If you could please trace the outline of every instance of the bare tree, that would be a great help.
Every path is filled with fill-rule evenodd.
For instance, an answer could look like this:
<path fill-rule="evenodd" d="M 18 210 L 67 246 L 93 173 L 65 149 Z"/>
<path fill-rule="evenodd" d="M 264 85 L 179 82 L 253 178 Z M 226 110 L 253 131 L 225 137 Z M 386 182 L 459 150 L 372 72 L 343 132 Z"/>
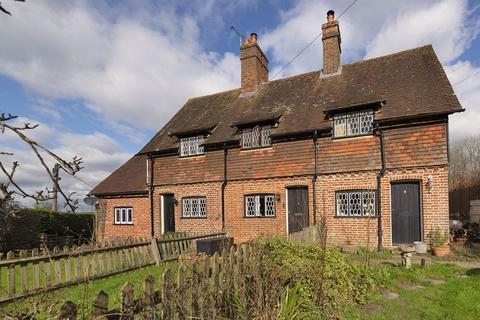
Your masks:
<path fill-rule="evenodd" d="M 52 169 L 47 164 L 47 160 L 51 160 L 59 164 L 60 168 L 69 174 L 74 175 L 81 169 L 82 159 L 76 156 L 70 161 L 65 160 L 50 150 L 31 139 L 26 133 L 37 128 L 38 124 L 33 125 L 29 123 L 25 123 L 20 126 L 10 123 L 18 116 L 2 113 L 0 116 L 0 132 L 3 133 L 8 130 L 16 135 L 19 139 L 30 147 L 34 155 L 38 160 L 48 177 L 49 183 L 53 184 L 53 189 L 47 188 L 33 192 L 30 192 L 21 186 L 15 180 L 15 174 L 17 169 L 20 165 L 17 161 L 13 161 L 10 167 L 0 161 L 0 172 L 4 177 L 0 181 L 0 202 L 1 214 L 5 214 L 3 208 L 8 207 L 7 204 L 13 201 L 15 195 L 20 197 L 33 199 L 37 203 L 52 200 L 55 195 L 55 190 L 62 197 L 65 203 L 65 207 L 74 212 L 78 206 L 78 200 L 72 198 L 74 192 L 68 194 L 64 191 L 55 177 Z M 0 155 L 10 156 L 14 157 L 14 154 L 0 151 Z"/>
<path fill-rule="evenodd" d="M 11 16 L 11 13 L 6 9 L 2 6 L 1 1 L 0 3 L 0 11 L 6 14 Z M 25 0 L 15 0 L 13 1 L 21 2 L 25 2 Z"/>
<path fill-rule="evenodd" d="M 478 135 L 472 136 L 460 139 L 452 143 L 450 154 L 450 186 L 453 188 L 471 186 L 480 183 L 480 134 Z"/>

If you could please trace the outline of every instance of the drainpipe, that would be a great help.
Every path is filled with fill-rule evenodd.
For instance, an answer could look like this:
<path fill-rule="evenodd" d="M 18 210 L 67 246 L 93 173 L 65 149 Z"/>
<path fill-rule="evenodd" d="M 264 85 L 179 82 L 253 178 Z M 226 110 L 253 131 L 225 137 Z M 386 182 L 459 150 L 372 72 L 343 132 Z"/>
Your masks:
<path fill-rule="evenodd" d="M 381 168 L 376 177 L 377 179 L 377 205 L 376 203 L 378 218 L 378 251 L 382 251 L 382 239 L 383 235 L 382 230 L 382 225 L 381 202 L 381 187 L 382 177 L 384 176 L 386 169 L 384 140 L 384 136 L 383 131 L 379 127 L 377 123 L 375 130 L 377 135 L 379 136 L 381 152 Z"/>
<path fill-rule="evenodd" d="M 316 225 L 317 223 L 317 215 L 316 194 L 316 183 L 318 175 L 317 154 L 318 156 L 318 146 L 317 142 L 318 138 L 318 134 L 317 129 L 316 130 L 315 128 L 313 141 L 314 145 L 314 173 L 312 179 L 312 190 L 313 194 L 312 198 L 313 204 L 313 224 Z"/>
<path fill-rule="evenodd" d="M 224 177 L 223 182 L 221 188 L 222 217 L 222 230 L 226 229 L 225 228 L 225 189 L 227 185 L 227 160 L 228 150 L 225 142 L 224 147 Z"/>
<path fill-rule="evenodd" d="M 149 172 L 150 170 L 149 189 L 150 207 L 150 215 L 151 231 L 151 235 L 152 239 L 155 235 L 154 222 L 154 201 L 153 197 L 154 193 L 153 180 L 153 174 L 154 170 L 153 169 L 153 158 L 151 157 L 149 159 L 150 163 Z"/>

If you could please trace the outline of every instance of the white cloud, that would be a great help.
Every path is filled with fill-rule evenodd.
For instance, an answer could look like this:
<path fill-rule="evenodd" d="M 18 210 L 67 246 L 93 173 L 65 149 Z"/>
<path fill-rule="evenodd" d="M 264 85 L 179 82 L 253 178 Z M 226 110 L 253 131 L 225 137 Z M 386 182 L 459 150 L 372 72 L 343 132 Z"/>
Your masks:
<path fill-rule="evenodd" d="M 459 99 L 466 111 L 462 113 L 453 115 L 450 120 L 450 129 L 451 137 L 455 139 L 476 134 L 480 134 L 480 126 L 477 124 L 480 123 L 480 75 L 474 76 L 468 79 L 467 78 L 479 72 L 480 72 L 480 67 L 476 67 L 467 61 L 460 61 L 455 64 L 446 67 L 446 72 L 452 84 L 459 83 L 454 88 Z"/>
<path fill-rule="evenodd" d="M 418 5 L 407 10 L 398 12 L 396 17 L 392 20 L 386 21 L 383 26 L 373 39 L 368 43 L 366 57 L 374 57 L 396 52 L 410 48 L 432 43 L 441 61 L 445 63 L 453 60 L 460 56 L 468 46 L 475 31 L 467 28 L 468 20 L 468 2 L 456 0 L 444 0 L 431 3 L 417 2 Z"/>
<path fill-rule="evenodd" d="M 197 22 L 189 15 L 182 16 L 166 11 L 154 17 L 146 11 L 139 11 L 138 16 L 144 20 L 131 19 L 121 14 L 113 20 L 107 19 L 81 1 L 73 1 L 60 6 L 48 1 L 36 1 L 15 8 L 15 15 L 10 19 L 1 19 L 2 46 L 0 50 L 0 73 L 12 77 L 37 94 L 48 99 L 81 99 L 91 108 L 111 123 L 117 121 L 124 124 L 158 130 L 179 107 L 191 96 L 200 95 L 234 87 L 239 83 L 238 58 L 231 54 L 221 55 L 203 51 L 198 43 L 199 29 Z"/>
<path fill-rule="evenodd" d="M 67 193 L 76 192 L 75 198 L 82 200 L 91 189 L 121 165 L 133 155 L 124 151 L 121 145 L 107 135 L 97 132 L 82 135 L 55 129 L 42 123 L 37 129 L 25 132 L 28 136 L 33 138 L 44 145 L 46 140 L 55 146 L 49 149 L 66 160 L 71 160 L 75 155 L 83 158 L 83 169 L 76 174 L 88 184 L 81 182 L 62 171 L 60 172 L 62 189 Z M 12 162 L 16 160 L 19 164 L 15 174 L 15 181 L 23 188 L 31 193 L 41 190 L 48 186 L 51 190 L 52 183 L 43 167 L 30 148 L 7 129 L 0 144 L 0 150 L 14 153 L 14 156 L 0 155 L 0 160 L 5 167 L 11 168 Z M 54 161 L 45 152 L 41 152 L 49 168 L 53 167 Z M 33 204 L 30 200 L 19 199 L 26 204 Z M 18 119 L 17 124 L 29 119 Z M 0 178 L 4 179 L 3 173 Z"/>
<path fill-rule="evenodd" d="M 395 1 L 371 0 L 367 2 L 358 2 L 339 20 L 342 39 L 342 62 L 347 63 L 417 47 L 431 43 L 443 64 L 451 64 L 467 50 L 480 31 L 480 20 L 477 16 L 480 5 L 470 9 L 466 0 L 428 0 L 423 1 L 409 0 Z M 335 9 L 337 16 L 350 4 L 351 0 L 337 1 L 325 1 L 301 0 L 293 8 L 280 14 L 281 23 L 275 28 L 267 32 L 261 40 L 262 46 L 268 50 L 274 66 L 270 75 L 273 75 L 292 58 L 321 31 L 321 24 L 326 21 L 326 10 Z M 455 87 L 458 97 L 466 112 L 452 116 L 450 120 L 450 133 L 452 138 L 478 133 L 480 127 L 471 124 L 480 122 L 480 76 L 477 76 Z M 322 54 L 321 37 L 313 45 L 280 74 L 280 77 L 321 69 L 322 65 Z M 445 68 L 452 84 L 476 72 L 480 68 L 475 68 L 467 61 L 461 61 Z M 467 66 L 453 73 L 450 72 L 463 64 Z"/>

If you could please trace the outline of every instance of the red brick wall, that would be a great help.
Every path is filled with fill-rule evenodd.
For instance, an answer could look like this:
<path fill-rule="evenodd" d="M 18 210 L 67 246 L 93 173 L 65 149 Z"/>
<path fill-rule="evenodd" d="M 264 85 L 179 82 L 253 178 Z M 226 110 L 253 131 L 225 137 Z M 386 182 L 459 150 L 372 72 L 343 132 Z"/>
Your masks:
<path fill-rule="evenodd" d="M 226 228 L 237 242 L 249 240 L 260 234 L 270 234 L 284 235 L 286 231 L 286 210 L 285 187 L 289 185 L 307 185 L 309 189 L 309 204 L 310 222 L 313 222 L 313 213 L 311 176 L 313 172 L 313 140 L 277 143 L 273 147 L 247 151 L 238 149 L 228 150 L 228 183 L 225 196 Z M 382 181 L 383 246 L 389 247 L 392 243 L 391 230 L 390 190 L 392 181 L 412 180 L 421 181 L 423 229 L 425 237 L 434 226 L 448 228 L 448 178 L 446 132 L 444 124 L 435 124 L 412 128 L 385 129 L 387 171 Z M 335 218 L 335 190 L 376 188 L 376 175 L 381 167 L 379 137 L 370 136 L 346 139 L 319 138 L 319 176 L 317 182 L 317 210 L 318 220 L 323 214 L 327 218 L 329 244 L 342 245 L 347 243 L 376 246 L 377 236 L 377 220 L 362 218 Z M 160 204 L 161 194 L 173 193 L 179 204 L 175 206 L 176 231 L 199 232 L 217 231 L 221 229 L 221 186 L 223 178 L 223 150 L 210 152 L 201 157 L 181 158 L 176 156 L 155 158 L 155 189 L 154 194 L 155 234 L 161 233 Z M 124 235 L 150 236 L 150 215 L 148 198 L 119 198 L 102 200 L 106 202 L 105 236 Z M 280 201 L 276 201 L 276 218 L 244 218 L 244 195 L 253 193 L 272 193 L 280 195 Z M 188 196 L 207 196 L 207 219 L 181 219 L 181 198 Z M 134 226 L 113 226 L 113 207 L 124 205 L 134 205 Z M 433 189 L 431 194 L 426 187 L 429 175 L 433 176 Z"/>
<path fill-rule="evenodd" d="M 253 239 L 259 235 L 286 235 L 286 186 L 309 186 L 309 203 L 310 223 L 313 223 L 311 188 L 311 177 L 298 178 L 271 179 L 238 181 L 229 183 L 226 189 L 226 228 L 229 234 L 235 238 L 235 242 L 242 242 Z M 244 195 L 256 193 L 271 193 L 280 195 L 280 201 L 276 201 L 276 217 L 254 218 L 244 218 Z"/>
<path fill-rule="evenodd" d="M 161 194 L 173 194 L 178 203 L 174 206 L 175 224 L 175 230 L 185 232 L 202 233 L 220 231 L 222 226 L 221 217 L 221 183 L 201 183 L 197 184 L 189 184 L 159 187 L 155 187 L 154 194 L 155 229 L 156 235 L 161 234 Z M 182 207 L 181 202 L 182 197 L 190 197 L 193 196 L 207 196 L 207 215 L 206 219 L 202 218 L 181 218 L 181 212 Z"/>
<path fill-rule="evenodd" d="M 128 236 L 143 237 L 150 237 L 151 233 L 150 220 L 149 201 L 148 197 L 126 197 L 122 198 L 105 198 L 100 200 L 104 208 L 104 216 L 100 217 L 99 215 L 99 211 L 97 211 L 97 219 L 104 221 L 104 230 L 97 233 L 103 234 L 103 239 L 108 239 L 112 237 L 124 237 Z M 133 207 L 133 225 L 114 225 L 114 207 Z"/>

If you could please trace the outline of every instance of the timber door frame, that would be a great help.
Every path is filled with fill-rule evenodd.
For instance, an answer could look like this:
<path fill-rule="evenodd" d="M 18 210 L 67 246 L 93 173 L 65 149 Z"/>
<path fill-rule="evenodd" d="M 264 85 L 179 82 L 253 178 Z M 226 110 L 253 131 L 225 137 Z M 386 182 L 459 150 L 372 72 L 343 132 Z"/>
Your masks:
<path fill-rule="evenodd" d="M 391 245 L 394 246 L 393 235 L 393 206 L 392 185 L 396 184 L 409 183 L 414 183 L 418 184 L 419 188 L 419 217 L 420 241 L 425 241 L 424 230 L 423 203 L 424 205 L 423 196 L 423 181 L 419 179 L 404 179 L 400 180 L 391 180 L 389 184 L 390 188 L 390 219 Z"/>
<path fill-rule="evenodd" d="M 309 196 L 310 189 L 308 185 L 293 185 L 289 186 L 285 186 L 285 224 L 286 228 L 285 228 L 287 236 L 289 233 L 289 209 L 288 202 L 289 204 L 288 192 L 290 189 L 294 189 L 298 188 L 307 189 L 307 226 L 310 226 L 310 201 Z"/>
<path fill-rule="evenodd" d="M 165 234 L 165 226 L 166 222 L 165 215 L 165 198 L 166 196 L 170 196 L 174 197 L 174 194 L 172 193 L 164 193 L 160 195 L 160 217 L 161 233 L 162 235 Z"/>

